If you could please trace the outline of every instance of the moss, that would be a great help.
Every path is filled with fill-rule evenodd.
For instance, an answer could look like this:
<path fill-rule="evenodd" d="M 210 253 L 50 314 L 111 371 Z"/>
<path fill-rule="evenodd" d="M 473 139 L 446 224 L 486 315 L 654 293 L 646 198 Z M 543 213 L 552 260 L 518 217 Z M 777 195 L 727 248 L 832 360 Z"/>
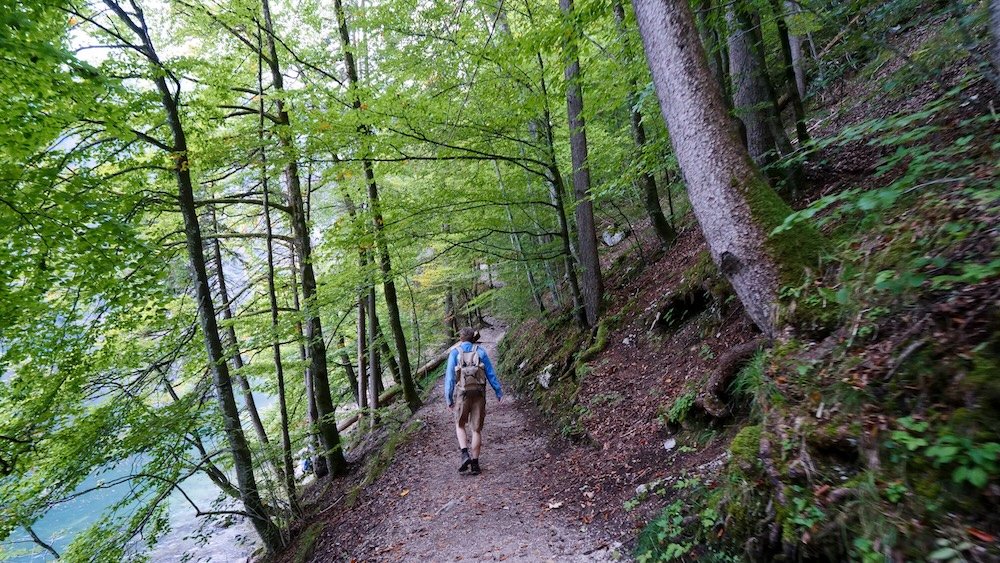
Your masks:
<path fill-rule="evenodd" d="M 578 365 L 588 361 L 597 356 L 607 345 L 609 335 L 611 331 L 611 326 L 615 321 L 616 317 L 604 317 L 598 325 L 594 343 L 579 355 L 577 361 Z"/>
<path fill-rule="evenodd" d="M 297 546 L 294 558 L 294 563 L 303 563 L 311 559 L 318 539 L 325 527 L 325 522 L 321 521 L 312 524 L 300 535 Z"/>
<path fill-rule="evenodd" d="M 744 426 L 734 437 L 729 446 L 729 451 L 731 458 L 730 463 L 732 464 L 745 474 L 756 473 L 757 468 L 759 468 L 759 458 L 761 427 L 760 425 Z"/>

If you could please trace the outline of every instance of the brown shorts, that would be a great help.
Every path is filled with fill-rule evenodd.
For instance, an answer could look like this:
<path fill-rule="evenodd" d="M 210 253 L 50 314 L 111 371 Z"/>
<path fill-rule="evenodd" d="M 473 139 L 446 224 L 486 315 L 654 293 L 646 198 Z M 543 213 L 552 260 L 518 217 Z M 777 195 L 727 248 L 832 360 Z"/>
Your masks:
<path fill-rule="evenodd" d="M 455 412 L 455 418 L 458 426 L 469 429 L 475 432 L 481 432 L 486 414 L 486 406 L 485 393 L 471 393 L 457 397 L 456 404 L 458 408 Z"/>

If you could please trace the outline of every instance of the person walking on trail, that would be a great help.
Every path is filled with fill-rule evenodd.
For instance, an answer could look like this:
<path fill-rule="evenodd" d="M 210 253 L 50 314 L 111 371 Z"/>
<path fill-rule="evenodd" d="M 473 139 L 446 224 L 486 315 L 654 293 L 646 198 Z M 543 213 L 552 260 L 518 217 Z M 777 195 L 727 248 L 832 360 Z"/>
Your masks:
<path fill-rule="evenodd" d="M 478 333 L 471 328 L 465 327 L 459 333 L 460 341 L 449 354 L 445 375 L 445 396 L 448 407 L 454 415 L 456 433 L 461 453 L 459 472 L 474 475 L 480 474 L 479 456 L 482 443 L 481 433 L 486 413 L 486 403 L 485 394 L 487 381 L 493 389 L 499 403 L 504 399 L 499 381 L 486 351 L 476 344 Z M 467 428 L 471 433 L 471 453 L 468 441 Z"/>

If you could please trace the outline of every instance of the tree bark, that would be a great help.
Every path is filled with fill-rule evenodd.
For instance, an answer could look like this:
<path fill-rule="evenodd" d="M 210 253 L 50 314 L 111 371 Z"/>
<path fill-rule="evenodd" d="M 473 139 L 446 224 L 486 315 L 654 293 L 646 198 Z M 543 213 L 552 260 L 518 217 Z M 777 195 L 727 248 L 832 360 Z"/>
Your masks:
<path fill-rule="evenodd" d="M 373 428 L 376 420 L 376 411 L 379 407 L 378 398 L 381 375 L 381 363 L 380 352 L 378 344 L 377 313 L 376 309 L 377 303 L 375 287 L 373 286 L 368 289 L 367 304 L 369 321 L 368 332 L 369 375 L 368 392 L 368 405 L 372 412 L 371 424 Z"/>
<path fill-rule="evenodd" d="M 365 410 L 368 406 L 368 350 L 366 320 L 366 315 L 367 295 L 362 295 L 358 300 L 357 329 L 357 352 L 358 370 L 357 374 L 358 388 L 359 410 L 362 416 Z"/>
<path fill-rule="evenodd" d="M 313 450 L 312 460 L 314 473 L 317 478 L 322 478 L 329 474 L 329 468 L 326 462 L 326 457 L 321 455 L 322 449 L 320 438 L 316 431 L 319 423 L 319 411 L 316 403 L 315 392 L 309 365 L 308 353 L 306 347 L 302 323 L 300 314 L 295 324 L 300 359 L 305 366 L 304 373 L 304 383 L 308 417 L 310 442 Z M 299 295 L 299 286 L 296 274 L 297 268 L 294 243 L 289 248 L 290 252 L 293 302 L 295 310 L 301 314 L 301 305 Z"/>
<path fill-rule="evenodd" d="M 810 139 L 806 125 L 804 108 L 797 83 L 797 79 L 794 67 L 794 60 L 792 52 L 791 42 L 782 7 L 782 0 L 771 0 L 772 9 L 774 13 L 778 30 L 782 53 L 783 70 L 786 86 L 786 92 L 792 104 L 796 125 L 796 133 L 798 141 L 800 147 L 805 146 Z"/>
<path fill-rule="evenodd" d="M 655 179 L 651 173 L 642 168 L 637 179 L 638 184 L 643 194 L 645 209 L 662 247 L 667 248 L 673 244 L 677 237 L 677 233 L 664 216 Z M 640 155 L 647 150 L 645 129 L 642 123 L 642 117 L 638 106 L 639 92 L 636 80 L 633 76 L 630 80 L 630 94 L 627 101 L 629 107 L 631 130 L 637 151 Z M 623 49 L 627 57 L 627 63 L 631 65 L 631 52 L 629 47 L 628 34 L 624 9 L 620 0 L 614 0 L 612 4 L 613 11 L 623 43 Z"/>
<path fill-rule="evenodd" d="M 261 0 L 264 16 L 264 35 L 267 39 L 268 63 L 271 73 L 271 84 L 278 96 L 275 102 L 278 115 L 278 139 L 287 160 L 285 167 L 285 184 L 292 223 L 292 231 L 299 257 L 300 275 L 302 279 L 302 296 L 306 322 L 306 341 L 309 352 L 309 367 L 316 399 L 316 407 L 319 411 L 319 431 L 327 464 L 333 477 L 347 473 L 347 461 L 341 448 L 340 437 L 334 415 L 336 409 L 330 391 L 330 379 L 322 324 L 316 299 L 316 277 L 312 262 L 312 248 L 299 174 L 299 166 L 295 153 L 291 131 L 291 120 L 282 97 L 285 90 L 284 81 L 278 61 L 278 52 L 274 42 L 274 27 L 271 21 L 271 9 L 268 0 Z"/>
<path fill-rule="evenodd" d="M 137 33 L 155 73 L 154 79 L 172 138 L 173 171 L 177 184 L 179 205 L 184 224 L 184 232 L 200 325 L 204 337 L 209 366 L 213 379 L 225 433 L 231 452 L 241 498 L 252 523 L 269 553 L 280 551 L 285 545 L 278 526 L 270 518 L 258 492 L 251 453 L 240 423 L 239 413 L 220 335 L 205 262 L 203 240 L 195 203 L 186 136 L 180 116 L 178 99 L 168 86 L 163 68 L 154 48 L 140 10 L 134 5 L 141 25 L 136 25 L 129 14 L 112 0 L 105 0 L 106 5 Z"/>
<path fill-rule="evenodd" d="M 279 422 L 281 429 L 283 470 L 284 484 L 292 514 L 298 516 L 301 512 L 297 497 L 293 463 L 292 458 L 284 374 L 278 328 L 279 324 L 278 309 L 274 278 L 275 274 L 273 244 L 273 235 L 269 204 L 269 187 L 267 175 L 266 152 L 263 147 L 264 123 L 264 99 L 259 96 L 260 110 L 259 132 L 261 144 L 261 161 L 263 204 L 266 239 L 267 269 L 267 288 L 270 311 L 271 325 L 272 351 L 278 392 Z M 262 81 L 258 85 L 262 87 Z"/>
<path fill-rule="evenodd" d="M 317 284 L 312 262 L 311 243 L 301 187 L 298 167 L 290 127 L 290 118 L 281 96 L 284 92 L 282 75 L 275 43 L 271 14 L 268 0 L 262 0 L 262 5 L 269 57 L 268 61 L 272 80 L 272 86 L 279 95 L 275 101 L 279 126 L 277 135 L 286 159 L 285 176 L 288 204 L 291 212 L 292 228 L 301 269 L 300 273 L 306 321 L 306 338 L 310 362 L 310 370 L 319 417 L 319 431 L 329 469 L 334 476 L 346 474 L 348 467 L 342 449 L 335 419 L 335 408 L 330 390 L 327 355 L 318 305 L 316 298 Z"/>
<path fill-rule="evenodd" d="M 701 0 L 697 15 L 700 37 L 708 58 L 708 62 L 711 73 L 716 79 L 724 98 L 726 105 L 730 108 L 731 101 L 727 94 L 727 65 L 724 55 L 724 49 L 719 39 L 717 30 L 712 21 L 713 0 Z"/>
<path fill-rule="evenodd" d="M 770 98 L 767 89 L 762 62 L 756 55 L 754 26 L 750 16 L 742 9 L 741 0 L 736 0 L 728 4 L 726 15 L 729 31 L 728 43 L 735 112 L 745 128 L 747 149 L 754 163 L 761 167 L 775 163 L 779 156 L 769 117 Z"/>
<path fill-rule="evenodd" d="M 378 188 L 375 178 L 373 163 L 364 157 L 362 162 L 372 217 L 379 265 L 383 280 L 383 291 L 389 317 L 390 327 L 397 349 L 404 396 L 411 412 L 416 412 L 421 402 L 413 381 L 405 334 L 402 324 L 387 242 L 383 231 L 384 227 Z M 352 107 L 358 112 L 362 111 L 361 99 L 358 93 L 358 75 L 345 14 L 341 0 L 335 0 L 334 5 L 343 55 L 348 77 L 349 85 L 353 91 Z M 365 144 L 373 134 L 367 126 L 361 125 L 359 131 Z"/>
<path fill-rule="evenodd" d="M 993 67 L 992 72 L 993 82 L 996 89 L 1000 92 L 1000 0 L 990 0 L 988 9 L 989 11 L 989 24 L 990 38 L 989 53 L 991 62 Z"/>
<path fill-rule="evenodd" d="M 377 338 L 382 355 L 388 366 L 394 384 L 401 385 L 401 381 L 398 364 L 392 351 L 388 344 L 384 334 L 378 317 L 376 315 L 373 319 Z"/>
<path fill-rule="evenodd" d="M 580 265 L 582 269 L 582 296 L 588 326 L 595 326 L 600 316 L 603 296 L 603 282 L 599 261 L 593 205 L 590 195 L 590 173 L 588 157 L 588 148 L 583 110 L 582 78 L 576 43 L 579 35 L 574 21 L 573 0 L 560 0 L 560 7 L 567 25 L 572 26 L 573 31 L 564 43 L 565 77 L 567 84 L 567 106 L 573 174 L 573 185 Z"/>
<path fill-rule="evenodd" d="M 346 340 L 344 336 L 340 336 L 340 345 L 339 356 L 355 401 L 360 407 L 359 392 L 357 375 L 355 373 L 354 368 L 346 348 Z"/>
<path fill-rule="evenodd" d="M 231 359 L 234 375 L 241 389 L 244 399 L 244 404 L 258 439 L 265 446 L 270 443 L 253 396 L 251 387 L 247 379 L 241 372 L 244 366 L 244 362 L 240 351 L 235 328 L 231 322 L 233 318 L 232 305 L 226 282 L 219 238 L 214 238 L 213 243 L 213 250 L 217 281 L 219 286 L 219 296 L 222 303 L 222 319 L 227 322 L 223 334 L 223 344 L 229 350 L 226 355 L 231 355 Z M 214 208 L 211 213 L 213 222 L 213 229 L 217 234 L 219 230 Z"/>
<path fill-rule="evenodd" d="M 789 35 L 789 41 L 790 53 L 796 86 L 800 99 L 806 98 L 806 77 L 804 65 L 805 63 L 803 49 L 803 43 L 804 39 L 800 36 L 794 35 Z M 786 12 L 792 14 L 797 14 L 800 8 L 797 2 L 785 0 L 784 4 Z"/>
<path fill-rule="evenodd" d="M 766 336 L 774 335 L 778 323 L 776 312 L 783 265 L 787 272 L 801 271 L 810 254 L 808 237 L 768 237 L 771 230 L 782 222 L 790 211 L 751 163 L 746 150 L 739 142 L 732 123 L 727 117 L 720 91 L 709 71 L 687 0 L 635 0 L 634 4 L 641 34 L 660 104 L 687 187 L 693 211 L 703 231 L 714 262 L 731 283 L 749 316 Z"/>

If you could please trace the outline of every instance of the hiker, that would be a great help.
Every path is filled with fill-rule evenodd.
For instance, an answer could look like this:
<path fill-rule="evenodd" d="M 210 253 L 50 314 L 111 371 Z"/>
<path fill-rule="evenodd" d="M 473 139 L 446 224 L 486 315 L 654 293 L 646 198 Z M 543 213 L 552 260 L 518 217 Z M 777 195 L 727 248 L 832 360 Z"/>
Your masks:
<path fill-rule="evenodd" d="M 500 384 L 486 351 L 476 343 L 480 334 L 467 326 L 459 331 L 460 341 L 449 354 L 445 375 L 445 397 L 449 408 L 454 415 L 456 433 L 461 453 L 459 472 L 474 475 L 480 474 L 479 456 L 482 441 L 481 432 L 486 412 L 486 401 L 485 396 L 487 380 L 495 392 L 498 402 L 502 401 L 503 396 Z M 471 432 L 471 455 L 466 433 L 467 429 Z"/>

